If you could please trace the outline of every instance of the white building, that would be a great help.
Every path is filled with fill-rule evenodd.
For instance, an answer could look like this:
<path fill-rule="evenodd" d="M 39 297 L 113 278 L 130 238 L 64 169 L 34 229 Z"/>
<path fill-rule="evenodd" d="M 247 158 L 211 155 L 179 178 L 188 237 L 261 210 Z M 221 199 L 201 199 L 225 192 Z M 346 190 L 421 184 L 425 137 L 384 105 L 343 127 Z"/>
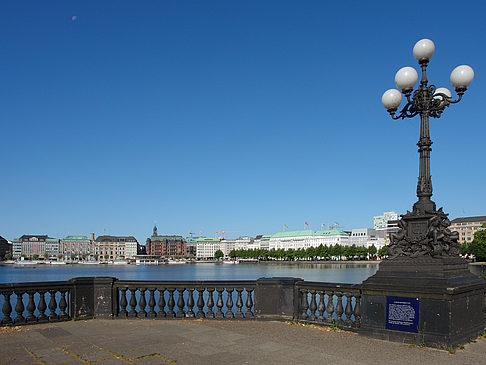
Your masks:
<path fill-rule="evenodd" d="M 399 219 L 398 214 L 392 211 L 393 212 L 384 212 L 384 214 L 380 216 L 375 216 L 373 217 L 374 227 L 373 227 L 375 230 L 380 229 L 384 229 L 388 227 L 389 223 L 389 221 L 396 221 Z"/>
<path fill-rule="evenodd" d="M 225 257 L 229 256 L 229 253 L 233 250 L 245 250 L 249 249 L 254 240 L 252 237 L 247 236 L 243 236 L 233 240 L 228 239 L 224 239 L 220 241 L 221 247 L 222 252 L 223 252 Z"/>
<path fill-rule="evenodd" d="M 269 246 L 271 235 L 257 235 L 253 241 L 248 245 L 248 249 L 269 249 Z"/>
<path fill-rule="evenodd" d="M 371 247 L 373 244 L 378 250 L 385 245 L 385 240 L 382 234 L 380 234 L 377 230 L 368 228 L 363 228 L 359 229 L 353 229 L 349 238 L 349 245 L 353 245 L 367 247 Z"/>
<path fill-rule="evenodd" d="M 297 250 L 298 249 L 306 249 L 310 247 L 317 247 L 321 245 L 328 246 L 339 244 L 339 245 L 344 246 L 349 245 L 349 235 L 344 231 L 337 229 L 330 230 L 316 231 L 311 230 L 280 232 L 271 236 L 269 242 L 269 249 L 282 249 L 286 250 L 291 249 Z"/>
<path fill-rule="evenodd" d="M 393 212 L 386 212 L 381 216 L 374 216 L 374 228 L 377 232 L 377 236 L 383 237 L 385 241 L 385 245 L 388 245 L 390 242 L 390 234 L 395 233 L 399 231 L 398 223 L 399 217 L 397 213 Z"/>
<path fill-rule="evenodd" d="M 202 237 L 195 240 L 196 246 L 196 257 L 202 259 L 209 259 L 215 257 L 215 251 L 222 250 L 222 246 L 221 242 L 219 238 Z"/>

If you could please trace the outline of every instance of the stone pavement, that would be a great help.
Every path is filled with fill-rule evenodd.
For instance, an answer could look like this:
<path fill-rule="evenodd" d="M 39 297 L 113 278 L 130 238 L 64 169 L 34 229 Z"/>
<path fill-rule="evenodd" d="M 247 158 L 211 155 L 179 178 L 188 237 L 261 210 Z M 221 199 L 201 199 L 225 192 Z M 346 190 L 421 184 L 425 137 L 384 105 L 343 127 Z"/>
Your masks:
<path fill-rule="evenodd" d="M 162 321 L 146 320 L 96 320 L 42 324 L 20 327 L 0 328 L 0 364 L 209 364 L 416 364 L 486 364 L 486 338 L 482 338 L 451 354 L 447 351 L 365 338 L 354 333 L 334 331 L 323 328 L 270 321 L 225 321 L 205 320 L 186 321 L 180 320 Z"/>

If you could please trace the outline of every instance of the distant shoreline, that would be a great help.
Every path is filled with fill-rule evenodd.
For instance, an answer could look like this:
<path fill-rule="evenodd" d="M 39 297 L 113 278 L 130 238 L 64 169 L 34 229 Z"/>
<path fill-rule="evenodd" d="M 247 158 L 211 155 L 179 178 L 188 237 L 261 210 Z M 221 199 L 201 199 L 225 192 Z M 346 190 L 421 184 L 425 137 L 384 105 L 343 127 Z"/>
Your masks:
<path fill-rule="evenodd" d="M 377 264 L 381 263 L 381 260 L 367 260 L 359 261 L 343 260 L 341 261 L 336 260 L 332 261 L 259 261 L 258 264 L 287 264 L 291 265 L 298 264 L 348 264 L 353 265 L 353 264 L 357 265 L 366 264 Z"/>

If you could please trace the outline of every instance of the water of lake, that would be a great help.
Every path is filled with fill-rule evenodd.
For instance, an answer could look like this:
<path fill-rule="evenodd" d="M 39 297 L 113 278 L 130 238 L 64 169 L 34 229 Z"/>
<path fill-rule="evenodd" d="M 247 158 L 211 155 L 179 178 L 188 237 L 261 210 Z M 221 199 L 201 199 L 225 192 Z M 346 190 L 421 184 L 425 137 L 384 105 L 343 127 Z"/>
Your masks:
<path fill-rule="evenodd" d="M 38 265 L 19 267 L 21 266 L 0 266 L 0 283 L 40 282 L 49 281 L 62 281 L 77 277 L 115 277 L 122 280 L 253 280 L 263 277 L 295 277 L 310 281 L 341 283 L 360 283 L 376 272 L 378 265 L 373 263 L 353 264 L 314 264 L 310 263 L 294 264 L 241 264 L 235 265 L 208 263 L 199 263 L 197 264 L 164 265 Z"/>

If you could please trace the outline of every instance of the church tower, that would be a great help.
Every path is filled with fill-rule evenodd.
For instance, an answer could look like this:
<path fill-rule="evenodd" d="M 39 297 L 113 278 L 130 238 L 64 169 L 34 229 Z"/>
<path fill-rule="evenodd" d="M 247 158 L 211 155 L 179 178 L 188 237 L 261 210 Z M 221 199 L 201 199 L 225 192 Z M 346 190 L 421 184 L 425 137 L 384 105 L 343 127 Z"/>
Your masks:
<path fill-rule="evenodd" d="M 154 223 L 153 234 L 152 236 L 157 236 L 158 235 L 157 232 L 157 227 Z"/>

